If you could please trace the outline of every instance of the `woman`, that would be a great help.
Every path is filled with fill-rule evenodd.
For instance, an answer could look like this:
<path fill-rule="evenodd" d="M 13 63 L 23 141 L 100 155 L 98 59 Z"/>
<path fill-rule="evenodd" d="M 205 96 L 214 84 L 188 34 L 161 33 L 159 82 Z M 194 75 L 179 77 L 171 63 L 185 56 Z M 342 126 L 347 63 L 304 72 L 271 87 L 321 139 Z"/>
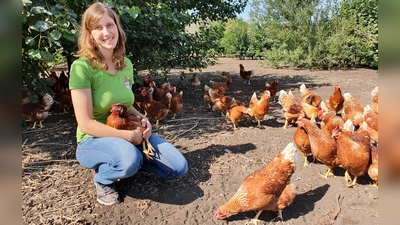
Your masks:
<path fill-rule="evenodd" d="M 131 89 L 133 82 L 133 67 L 131 61 L 125 57 L 125 47 L 126 37 L 116 13 L 105 4 L 97 2 L 91 5 L 82 16 L 80 36 L 78 40 L 78 59 L 73 62 L 70 73 L 70 88 L 76 119 L 78 124 L 77 131 L 77 146 L 76 157 L 80 164 L 89 169 L 94 169 L 94 181 L 96 188 L 98 202 L 107 205 L 115 204 L 120 202 L 115 184 L 117 180 L 132 176 L 140 170 L 149 172 L 166 179 L 176 178 L 185 174 L 188 169 L 187 161 L 181 153 L 172 145 L 161 138 L 153 134 L 151 125 L 147 118 L 135 109 L 132 105 L 134 101 L 134 96 Z M 136 130 L 119 130 L 110 127 L 105 124 L 113 103 L 121 103 L 127 106 L 129 113 L 140 117 L 142 123 L 147 129 L 142 133 Z M 142 148 L 139 141 L 143 138 L 148 138 L 156 152 L 154 159 L 150 161 L 144 160 L 141 152 Z"/>

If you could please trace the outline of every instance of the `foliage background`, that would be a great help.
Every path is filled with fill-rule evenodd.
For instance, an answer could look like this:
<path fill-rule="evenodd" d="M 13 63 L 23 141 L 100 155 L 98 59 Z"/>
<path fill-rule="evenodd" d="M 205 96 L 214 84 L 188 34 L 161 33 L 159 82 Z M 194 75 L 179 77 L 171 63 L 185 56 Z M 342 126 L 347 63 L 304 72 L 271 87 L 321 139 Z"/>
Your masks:
<path fill-rule="evenodd" d="M 316 69 L 330 69 L 340 67 L 361 67 L 378 68 L 378 0 L 309 0 L 305 1 L 293 0 L 254 0 L 250 3 L 246 0 L 214 1 L 210 0 L 194 1 L 187 0 L 178 2 L 158 0 L 137 1 L 129 0 L 114 0 L 105 2 L 119 14 L 125 31 L 128 37 L 127 56 L 132 60 L 135 70 L 148 70 L 150 74 L 168 80 L 168 73 L 173 67 L 200 71 L 210 65 L 214 64 L 217 57 L 225 56 L 243 59 L 247 58 L 260 59 L 268 66 L 276 68 L 284 67 Z M 22 89 L 30 95 L 31 101 L 37 101 L 40 95 L 50 91 L 44 79 L 52 67 L 64 62 L 70 67 L 76 51 L 76 41 L 79 30 L 80 16 L 92 1 L 77 1 L 53 0 L 37 1 L 23 0 L 22 17 Z M 247 3 L 252 5 L 249 20 L 237 19 L 236 15 L 243 11 Z M 196 25 L 197 29 L 193 32 L 188 32 L 189 25 Z M 182 72 L 181 81 L 187 76 Z"/>

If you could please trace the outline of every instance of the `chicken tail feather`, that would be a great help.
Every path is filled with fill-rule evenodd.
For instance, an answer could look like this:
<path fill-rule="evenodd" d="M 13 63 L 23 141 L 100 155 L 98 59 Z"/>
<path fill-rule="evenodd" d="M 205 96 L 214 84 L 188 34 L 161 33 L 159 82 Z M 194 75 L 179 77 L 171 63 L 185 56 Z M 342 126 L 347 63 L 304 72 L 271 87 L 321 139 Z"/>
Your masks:
<path fill-rule="evenodd" d="M 298 153 L 296 145 L 292 142 L 291 142 L 287 144 L 287 145 L 282 152 L 282 154 L 284 157 L 284 159 L 288 160 L 297 164 L 298 160 L 297 151 Z"/>

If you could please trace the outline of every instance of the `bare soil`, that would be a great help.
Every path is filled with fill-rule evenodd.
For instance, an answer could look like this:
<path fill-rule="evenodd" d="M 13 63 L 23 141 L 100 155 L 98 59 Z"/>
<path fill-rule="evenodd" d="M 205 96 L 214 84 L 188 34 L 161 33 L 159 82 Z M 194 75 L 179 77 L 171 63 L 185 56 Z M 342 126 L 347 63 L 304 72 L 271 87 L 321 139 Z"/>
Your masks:
<path fill-rule="evenodd" d="M 283 130 L 284 120 L 281 106 L 276 102 L 270 101 L 270 110 L 262 122 L 263 129 L 257 128 L 257 122 L 245 124 L 245 119 L 238 124 L 238 130 L 233 130 L 231 124 L 219 113 L 209 110 L 203 100 L 204 90 L 192 90 L 188 82 L 193 74 L 188 71 L 183 83 L 179 84 L 180 69 L 173 69 L 170 76 L 170 83 L 184 92 L 183 99 L 184 108 L 173 121 L 171 112 L 154 131 L 180 149 L 189 162 L 189 172 L 180 179 L 172 180 L 164 180 L 147 173 L 140 172 L 129 178 L 121 180 L 117 183 L 123 203 L 112 206 L 105 206 L 97 203 L 92 171 L 86 169 L 77 162 L 75 156 L 76 143 L 75 138 L 76 121 L 72 112 L 64 112 L 55 105 L 51 108 L 52 114 L 44 122 L 45 128 L 32 130 L 30 122 L 22 131 L 22 220 L 23 224 L 205 224 L 220 224 L 243 225 L 255 216 L 256 212 L 241 213 L 226 220 L 215 220 L 215 210 L 232 197 L 245 177 L 267 163 L 289 143 L 293 140 L 294 126 Z M 325 180 L 318 175 L 326 172 L 327 167 L 309 159 L 311 167 L 302 167 L 303 157 L 299 156 L 299 165 L 293 176 L 296 186 L 297 195 L 292 205 L 283 210 L 284 224 L 378 224 L 378 188 L 368 185 L 373 182 L 366 176 L 359 179 L 359 184 L 354 188 L 347 188 L 345 184 L 344 172 L 340 167 L 334 171 L 335 176 Z M 363 104 L 371 104 L 371 91 L 378 83 L 378 71 L 363 69 L 350 70 L 320 71 L 277 69 L 264 68 L 257 60 L 239 60 L 222 58 L 217 64 L 204 70 L 200 76 L 202 87 L 211 80 L 220 80 L 220 73 L 225 70 L 231 74 L 233 85 L 225 94 L 248 103 L 254 91 L 259 95 L 265 88 L 265 82 L 272 82 L 274 78 L 279 80 L 279 89 L 290 90 L 296 95 L 300 97 L 299 88 L 302 83 L 325 99 L 328 99 L 336 84 L 340 82 L 343 92 L 349 92 Z M 264 211 L 260 217 L 259 225 L 281 223 L 277 217 L 277 213 Z M 255 73 L 251 80 L 251 85 L 245 84 L 239 74 L 239 63 L 243 63 L 247 70 L 254 69 Z M 161 79 L 155 79 L 156 83 L 161 83 Z M 144 71 L 140 76 L 145 77 Z"/>

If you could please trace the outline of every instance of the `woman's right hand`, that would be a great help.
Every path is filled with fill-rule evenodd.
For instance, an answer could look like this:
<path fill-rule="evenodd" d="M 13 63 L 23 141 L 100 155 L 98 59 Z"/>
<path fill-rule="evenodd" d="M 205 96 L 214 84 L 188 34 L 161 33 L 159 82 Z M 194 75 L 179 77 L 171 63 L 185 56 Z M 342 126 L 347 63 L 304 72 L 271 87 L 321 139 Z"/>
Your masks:
<path fill-rule="evenodd" d="M 143 139 L 141 131 L 137 129 L 133 130 L 129 130 L 125 131 L 128 132 L 128 138 L 125 140 L 127 140 L 133 144 L 136 145 L 140 145 L 143 141 Z"/>

